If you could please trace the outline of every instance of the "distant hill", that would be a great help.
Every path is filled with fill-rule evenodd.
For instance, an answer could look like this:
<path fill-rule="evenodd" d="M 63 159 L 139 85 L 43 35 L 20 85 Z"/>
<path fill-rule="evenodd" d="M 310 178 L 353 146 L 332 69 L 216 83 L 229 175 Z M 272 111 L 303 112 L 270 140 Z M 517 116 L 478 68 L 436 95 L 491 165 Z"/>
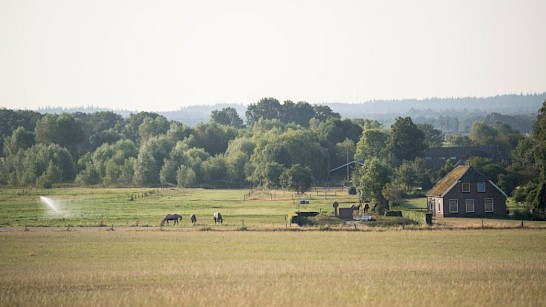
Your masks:
<path fill-rule="evenodd" d="M 460 98 L 443 98 L 391 100 L 382 100 L 372 101 L 360 104 L 336 103 L 328 103 L 332 110 L 339 113 L 344 118 L 357 118 L 376 119 L 388 128 L 397 116 L 411 116 L 414 121 L 419 123 L 428 122 L 433 124 L 437 127 L 441 128 L 438 119 L 442 117 L 457 118 L 460 122 L 459 131 L 467 131 L 475 120 L 482 118 L 492 113 L 522 117 L 528 122 L 518 128 L 523 133 L 529 132 L 533 121 L 546 98 L 546 92 L 541 94 L 515 95 L 515 94 L 481 98 L 472 97 Z M 447 131 L 451 129 L 441 129 Z"/>
<path fill-rule="evenodd" d="M 417 122 L 433 122 L 440 117 L 445 116 L 458 119 L 463 122 L 471 122 L 477 118 L 484 117 L 492 112 L 507 115 L 522 115 L 529 118 L 536 117 L 537 112 L 546 99 L 546 92 L 539 94 L 514 94 L 480 98 L 475 97 L 457 98 L 444 98 L 389 100 L 378 100 L 355 104 L 347 103 L 323 103 L 339 114 L 344 118 L 361 118 L 378 120 L 386 126 L 390 125 L 397 116 L 410 116 Z M 201 122 L 209 121 L 212 110 L 219 110 L 226 107 L 234 107 L 244 120 L 247 106 L 242 104 L 231 104 L 223 103 L 211 105 L 199 105 L 184 107 L 177 111 L 157 112 L 170 120 L 175 120 L 190 126 L 194 126 Z M 66 112 L 71 113 L 78 112 L 91 113 L 99 111 L 105 111 L 109 109 L 92 107 L 66 108 L 48 108 L 38 109 L 39 113 L 57 113 Z M 109 110 L 117 113 L 125 117 L 136 111 L 122 110 Z"/>
<path fill-rule="evenodd" d="M 546 93 L 541 94 L 519 95 L 508 95 L 480 98 L 473 97 L 459 98 L 432 98 L 420 100 L 413 99 L 395 100 L 382 100 L 372 101 L 360 104 L 335 103 L 329 104 L 334 111 L 338 112 L 344 117 L 365 117 L 366 114 L 406 114 L 413 113 L 417 111 L 446 112 L 456 111 L 461 112 L 491 113 L 493 112 L 510 115 L 521 114 L 535 114 L 542 104 L 546 99 Z"/>
<path fill-rule="evenodd" d="M 245 120 L 245 114 L 247 106 L 242 104 L 224 104 L 204 105 L 199 105 L 184 107 L 177 111 L 157 112 L 170 120 L 178 121 L 190 126 L 194 126 L 202 122 L 206 122 L 210 120 L 211 115 L 212 111 L 216 110 L 220 110 L 227 107 L 231 107 L 235 109 L 243 120 Z"/>

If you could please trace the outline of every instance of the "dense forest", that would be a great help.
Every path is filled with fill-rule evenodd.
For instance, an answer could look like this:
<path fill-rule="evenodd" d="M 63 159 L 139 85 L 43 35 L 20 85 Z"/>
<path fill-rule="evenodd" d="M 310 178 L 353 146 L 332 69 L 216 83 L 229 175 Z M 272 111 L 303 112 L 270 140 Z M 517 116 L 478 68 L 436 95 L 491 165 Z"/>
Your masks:
<path fill-rule="evenodd" d="M 157 113 L 147 112 L 130 113 L 125 117 L 112 111 L 61 113 L 43 113 L 25 110 L 0 109 L 0 184 L 6 186 L 35 186 L 48 188 L 60 184 L 73 184 L 85 186 L 167 186 L 215 188 L 222 187 L 242 187 L 281 188 L 303 192 L 313 185 L 352 184 L 363 198 L 383 205 L 429 187 L 454 167 L 448 161 L 442 169 L 431 169 L 422 159 L 425 148 L 446 146 L 497 145 L 512 160 L 510 165 L 498 165 L 485 158 L 474 158 L 469 162 L 494 181 L 505 191 L 514 195 L 518 201 L 527 201 L 543 209 L 545 184 L 546 101 L 528 124 L 529 129 L 523 134 L 519 127 L 528 120 L 520 115 L 505 115 L 494 112 L 474 119 L 465 133 L 461 133 L 461 122 L 441 114 L 439 127 L 434 121 L 418 121 L 409 116 L 397 116 L 388 127 L 377 119 L 361 118 L 344 118 L 327 105 L 312 105 L 305 102 L 279 101 L 273 98 L 264 98 L 245 108 L 243 121 L 237 108 L 226 106 L 211 111 L 207 120 L 192 126 Z M 361 162 L 354 163 L 350 178 L 344 173 L 331 171 L 353 160 Z"/>
<path fill-rule="evenodd" d="M 391 125 L 397 117 L 411 117 L 415 123 L 429 123 L 446 133 L 455 133 L 468 134 L 474 121 L 485 118 L 491 114 L 493 114 L 490 124 L 497 120 L 495 114 L 504 116 L 502 120 L 524 134 L 529 133 L 537 111 L 541 106 L 542 101 L 546 100 L 546 93 L 541 94 L 515 95 L 505 95 L 481 98 L 472 97 L 462 98 L 444 98 L 392 100 L 376 100 L 363 103 L 322 103 L 345 119 L 351 119 L 364 118 L 379 121 L 383 126 L 387 127 Z M 199 105 L 187 106 L 175 111 L 156 112 L 168 119 L 181 122 L 191 127 L 209 120 L 212 111 L 230 107 L 234 109 L 240 114 L 244 114 L 247 106 L 240 104 L 231 104 L 223 103 L 212 105 Z M 66 109 L 49 107 L 38 110 L 42 114 L 51 113 L 57 114 L 66 113 L 93 113 L 101 111 L 112 111 L 93 107 L 83 107 Z M 116 114 L 120 114 L 125 118 L 134 112 L 127 110 L 113 110 Z"/>

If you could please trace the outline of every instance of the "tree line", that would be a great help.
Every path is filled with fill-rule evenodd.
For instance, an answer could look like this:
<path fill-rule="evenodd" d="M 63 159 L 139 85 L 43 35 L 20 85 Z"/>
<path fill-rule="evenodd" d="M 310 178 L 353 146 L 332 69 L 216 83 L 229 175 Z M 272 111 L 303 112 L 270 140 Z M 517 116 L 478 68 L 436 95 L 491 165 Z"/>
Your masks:
<path fill-rule="evenodd" d="M 303 192 L 313 185 L 329 185 L 344 179 L 345 174 L 330 171 L 350 160 L 359 160 L 350 180 L 359 192 L 362 199 L 385 205 L 415 191 L 415 186 L 427 190 L 453 167 L 448 159 L 443 169 L 433 170 L 423 161 L 423 152 L 428 147 L 474 145 L 498 145 L 512 160 L 511 166 L 497 165 L 488 159 L 474 158 L 470 162 L 507 192 L 514 193 L 518 200 L 537 202 L 544 187 L 546 122 L 545 107 L 541 107 L 531 134 L 526 136 L 502 121 L 492 121 L 497 115 L 473 122 L 469 135 L 446 135 L 429 123 L 414 123 L 411 117 L 397 117 L 391 127 L 384 127 L 379 121 L 360 118 L 345 119 L 325 105 L 312 105 L 305 102 L 279 101 L 273 98 L 264 98 L 246 108 L 244 121 L 233 107 L 211 111 L 210 120 L 191 127 L 152 112 L 134 113 L 125 118 L 113 112 L 42 114 L 33 111 L 0 109 L 0 147 L 3 155 L 0 161 L 0 184 L 7 186 L 28 186 L 51 187 L 59 183 L 72 183 L 85 186 L 168 186 L 191 187 L 243 187 L 284 188 Z"/>

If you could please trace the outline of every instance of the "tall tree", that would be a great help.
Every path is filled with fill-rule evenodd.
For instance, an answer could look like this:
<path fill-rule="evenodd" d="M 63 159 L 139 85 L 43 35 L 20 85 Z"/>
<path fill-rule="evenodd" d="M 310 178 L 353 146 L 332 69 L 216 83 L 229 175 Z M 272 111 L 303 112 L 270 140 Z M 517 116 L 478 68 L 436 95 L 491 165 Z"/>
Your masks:
<path fill-rule="evenodd" d="M 251 126 L 261 118 L 266 119 L 280 119 L 282 112 L 282 108 L 280 103 L 277 99 L 273 98 L 262 98 L 258 103 L 249 105 L 245 113 L 247 120 L 248 125 Z"/>
<path fill-rule="evenodd" d="M 67 181 L 74 179 L 74 165 L 72 157 L 68 150 L 56 144 L 37 144 L 24 151 L 20 150 L 17 155 L 8 157 L 8 162 L 13 166 L 11 180 L 15 185 L 29 185 L 36 184 L 43 187 L 49 188 L 52 184 Z"/>
<path fill-rule="evenodd" d="M 147 151 L 142 151 L 139 155 L 135 162 L 134 171 L 134 183 L 139 186 L 151 186 L 159 184 L 159 170 L 157 166 L 158 165 L 151 152 Z"/>
<path fill-rule="evenodd" d="M 25 110 L 12 110 L 4 108 L 0 108 L 0 156 L 2 156 L 3 151 L 3 143 L 5 138 L 11 136 L 12 132 L 19 127 L 22 127 L 28 131 L 34 131 L 37 122 L 42 116 L 41 114 L 33 111 Z"/>
<path fill-rule="evenodd" d="M 356 142 L 360 139 L 362 132 L 362 128 L 357 124 L 348 119 L 343 120 L 332 118 L 326 121 L 321 123 L 318 128 L 316 132 L 319 137 L 321 141 L 325 141 L 333 145 L 342 142 L 346 139 Z"/>
<path fill-rule="evenodd" d="M 211 116 L 211 121 L 221 125 L 231 126 L 238 129 L 243 127 L 243 121 L 240 117 L 235 108 L 230 107 L 226 107 L 220 110 L 216 110 L 212 111 Z"/>
<path fill-rule="evenodd" d="M 538 114 L 535 122 L 533 126 L 532 138 L 534 139 L 534 147 L 532 151 L 533 153 L 535 163 L 539 173 L 540 182 L 546 182 L 546 99 Z"/>
<path fill-rule="evenodd" d="M 496 139 L 499 133 L 493 128 L 489 126 L 482 121 L 475 121 L 472 125 L 470 132 L 470 139 L 474 145 L 491 145 L 496 143 Z"/>
<path fill-rule="evenodd" d="M 57 144 L 68 149 L 74 157 L 79 156 L 79 145 L 84 142 L 85 132 L 84 133 L 82 122 L 74 117 L 72 114 L 64 113 L 63 114 L 57 115 L 48 114 L 38 121 L 36 125 L 35 132 L 36 141 L 39 143 L 50 144 Z"/>
<path fill-rule="evenodd" d="M 408 193 L 411 192 L 413 187 L 420 187 L 424 190 L 431 188 L 430 178 L 429 171 L 427 168 L 423 159 L 418 157 L 413 161 L 403 161 L 399 168 L 397 170 L 397 180 L 405 189 Z"/>
<path fill-rule="evenodd" d="M 16 129 L 12 133 L 11 137 L 6 138 L 4 147 L 5 154 L 10 155 L 15 155 L 19 150 L 23 150 L 27 149 L 31 147 L 35 144 L 35 137 L 33 132 L 29 131 L 24 128 L 20 126 Z"/>
<path fill-rule="evenodd" d="M 126 125 L 123 131 L 125 137 L 133 141 L 137 146 L 140 145 L 139 127 L 143 123 L 146 118 L 155 119 L 161 115 L 156 113 L 146 112 L 140 112 L 135 114 L 130 114 L 126 121 Z"/>
<path fill-rule="evenodd" d="M 229 179 L 227 176 L 228 170 L 225 159 L 222 155 L 219 155 L 208 158 L 203 164 L 203 182 L 209 186 L 216 187 L 221 187 L 229 184 Z"/>
<path fill-rule="evenodd" d="M 211 155 L 217 155 L 225 152 L 230 141 L 234 139 L 237 135 L 237 131 L 235 128 L 227 126 L 223 126 L 213 122 L 202 123 L 195 127 L 192 134 L 193 138 L 189 138 L 187 142 L 191 147 L 197 147 L 202 148 Z"/>
<path fill-rule="evenodd" d="M 122 116 L 111 111 L 102 111 L 89 114 L 78 112 L 72 114 L 82 122 L 85 134 L 85 139 L 82 145 L 82 150 L 87 151 L 93 151 L 104 143 L 112 144 L 123 138 L 122 131 L 125 124 L 125 121 Z"/>
<path fill-rule="evenodd" d="M 441 147 L 444 140 L 444 135 L 441 130 L 435 129 L 433 125 L 431 124 L 417 124 L 417 127 L 423 132 L 424 136 L 424 140 L 425 144 L 429 147 Z"/>
<path fill-rule="evenodd" d="M 300 164 L 296 164 L 291 167 L 283 172 L 280 177 L 280 181 L 283 188 L 288 189 L 293 189 L 298 193 L 302 193 L 306 191 L 311 187 L 313 181 L 312 170 L 307 166 L 303 166 Z"/>
<path fill-rule="evenodd" d="M 145 142 L 152 137 L 161 135 L 166 133 L 170 128 L 170 124 L 166 118 L 162 116 L 160 116 L 153 119 L 148 117 L 143 120 L 138 129 L 140 140 L 141 143 Z"/>
<path fill-rule="evenodd" d="M 454 133 L 456 134 L 447 134 L 445 137 L 446 142 L 448 143 L 448 146 L 471 146 L 472 142 L 468 136 L 463 136 L 459 133 Z"/>
<path fill-rule="evenodd" d="M 423 155 L 423 152 L 426 147 L 424 140 L 424 133 L 415 125 L 410 117 L 406 117 L 404 118 L 398 117 L 392 125 L 389 140 L 389 149 L 392 156 L 392 162 L 396 165 L 400 165 L 401 162 L 406 160 L 411 161 L 418 157 Z"/>
<path fill-rule="evenodd" d="M 341 117 L 339 113 L 332 111 L 330 107 L 326 105 L 314 105 L 313 107 L 315 114 L 314 118 L 322 122 L 327 120 L 331 118 L 335 118 L 340 119 Z"/>
<path fill-rule="evenodd" d="M 365 161 L 364 165 L 358 168 L 356 172 L 353 173 L 353 181 L 359 193 L 362 200 L 375 202 L 379 207 L 381 211 L 386 204 L 384 195 L 383 194 L 383 190 L 386 184 L 390 182 L 390 169 L 387 164 L 374 157 Z"/>
<path fill-rule="evenodd" d="M 386 160 L 387 145 L 389 136 L 385 131 L 377 129 L 368 129 L 364 130 L 360 139 L 357 144 L 356 149 L 355 158 L 358 160 L 366 160 L 374 157 L 379 159 Z"/>
<path fill-rule="evenodd" d="M 315 112 L 313 108 L 309 103 L 301 101 L 295 104 L 291 101 L 285 101 L 282 106 L 282 115 L 281 120 L 287 124 L 294 123 L 303 127 L 308 128 L 310 119 L 315 116 Z"/>
<path fill-rule="evenodd" d="M 307 166 L 312 170 L 314 178 L 319 179 L 323 179 L 327 174 L 327 170 L 328 152 L 319 143 L 315 135 L 308 131 L 300 130 L 290 130 L 285 133 L 279 135 L 269 134 L 263 135 L 258 142 L 251 159 L 255 166 L 258 173 L 260 168 L 267 163 L 274 162 L 278 163 L 285 168 L 289 168 L 296 164 Z"/>
<path fill-rule="evenodd" d="M 376 120 L 372 120 L 368 119 L 356 118 L 358 119 L 353 119 L 353 122 L 356 124 L 360 125 L 363 130 L 372 129 L 379 129 L 383 128 L 383 126 L 380 122 Z"/>

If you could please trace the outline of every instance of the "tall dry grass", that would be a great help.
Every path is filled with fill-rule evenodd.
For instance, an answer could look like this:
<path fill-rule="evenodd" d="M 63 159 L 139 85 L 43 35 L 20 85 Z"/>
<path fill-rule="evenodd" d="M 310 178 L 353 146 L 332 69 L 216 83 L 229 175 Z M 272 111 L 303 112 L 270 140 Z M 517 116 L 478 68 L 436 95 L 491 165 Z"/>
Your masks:
<path fill-rule="evenodd" d="M 359 232 L 208 232 L 114 231 L 29 231 L 0 232 L 0 306 L 118 306 L 122 305 L 147 306 L 171 305 L 278 306 L 350 306 L 360 304 L 388 306 L 430 306 L 434 305 L 453 306 L 538 306 L 543 304 L 543 286 L 546 281 L 546 247 L 543 230 L 461 230 L 433 232 L 413 231 Z"/>

